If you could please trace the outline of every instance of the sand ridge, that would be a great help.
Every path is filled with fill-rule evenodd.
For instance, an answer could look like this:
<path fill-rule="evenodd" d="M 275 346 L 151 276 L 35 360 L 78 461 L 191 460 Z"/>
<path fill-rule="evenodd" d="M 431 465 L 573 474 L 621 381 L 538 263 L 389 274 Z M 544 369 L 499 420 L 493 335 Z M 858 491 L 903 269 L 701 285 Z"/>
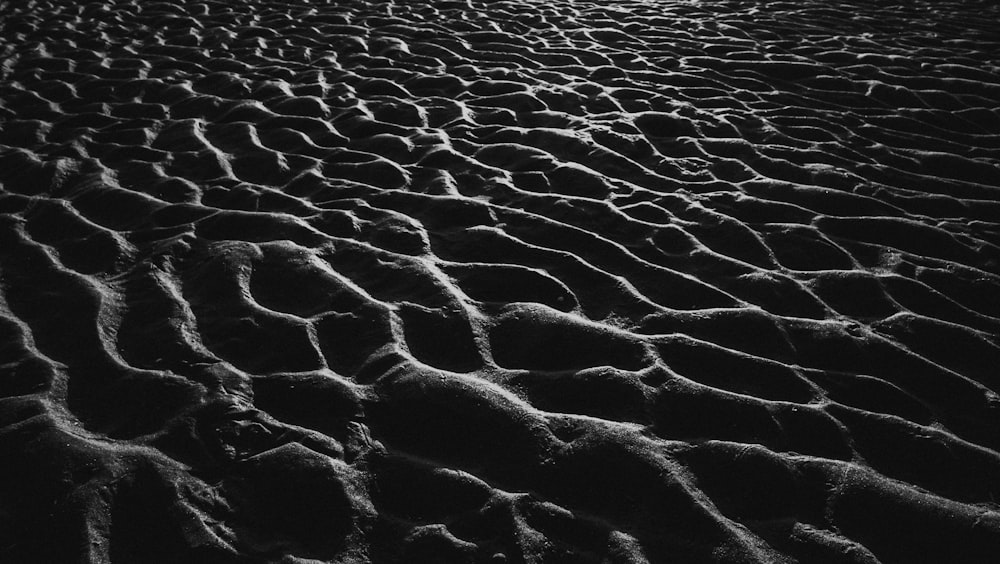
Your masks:
<path fill-rule="evenodd" d="M 988 2 L 458 1 L 33 1 L 0 4 L 0 450 L 0 559 L 15 562 L 610 562 L 986 562 L 1000 549 L 1000 290 L 1000 39 L 997 6 Z"/>

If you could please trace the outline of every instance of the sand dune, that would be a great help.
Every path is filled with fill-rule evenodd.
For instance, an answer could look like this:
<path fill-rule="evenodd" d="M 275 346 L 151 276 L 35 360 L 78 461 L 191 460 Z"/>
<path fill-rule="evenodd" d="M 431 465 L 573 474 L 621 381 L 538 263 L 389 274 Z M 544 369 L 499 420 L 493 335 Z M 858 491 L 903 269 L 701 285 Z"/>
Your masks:
<path fill-rule="evenodd" d="M 30 563 L 474 563 L 982 563 L 1000 555 L 1000 12 L 991 2 L 478 1 L 31 1 L 0 5 L 0 561 Z"/>

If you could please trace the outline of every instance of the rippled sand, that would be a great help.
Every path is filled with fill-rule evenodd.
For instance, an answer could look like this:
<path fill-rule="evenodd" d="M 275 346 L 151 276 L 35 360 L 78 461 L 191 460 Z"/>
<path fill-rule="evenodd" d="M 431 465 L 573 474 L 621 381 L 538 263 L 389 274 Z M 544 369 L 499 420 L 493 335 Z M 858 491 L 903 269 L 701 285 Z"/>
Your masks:
<path fill-rule="evenodd" d="M 0 561 L 22 563 L 776 563 L 984 563 L 1000 555 L 1000 10 L 993 2 L 513 1 L 186 2 L 30 0 L 0 4 Z"/>

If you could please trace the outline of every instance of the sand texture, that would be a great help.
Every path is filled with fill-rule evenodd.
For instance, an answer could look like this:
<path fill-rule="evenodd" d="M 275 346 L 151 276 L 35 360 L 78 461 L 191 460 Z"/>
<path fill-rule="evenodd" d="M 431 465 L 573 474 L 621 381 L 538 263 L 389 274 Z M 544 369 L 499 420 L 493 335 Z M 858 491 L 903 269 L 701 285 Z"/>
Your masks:
<path fill-rule="evenodd" d="M 1000 561 L 1000 6 L 993 1 L 477 0 L 154 1 L 0 0 L 0 562 L 18 564 L 631 563 L 974 564 Z"/>

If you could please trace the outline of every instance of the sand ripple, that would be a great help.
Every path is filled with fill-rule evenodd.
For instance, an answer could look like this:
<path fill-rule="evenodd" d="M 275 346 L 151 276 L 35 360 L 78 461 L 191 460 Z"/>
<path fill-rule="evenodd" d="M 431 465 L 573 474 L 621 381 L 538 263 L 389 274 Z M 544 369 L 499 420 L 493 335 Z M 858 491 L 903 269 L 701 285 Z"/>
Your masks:
<path fill-rule="evenodd" d="M 985 2 L 579 2 L 571 1 L 161 2 L 37 0 L 0 6 L 0 461 L 0 560 L 15 562 L 654 562 L 987 562 L 1000 550 L 1000 41 L 997 5 Z"/>

